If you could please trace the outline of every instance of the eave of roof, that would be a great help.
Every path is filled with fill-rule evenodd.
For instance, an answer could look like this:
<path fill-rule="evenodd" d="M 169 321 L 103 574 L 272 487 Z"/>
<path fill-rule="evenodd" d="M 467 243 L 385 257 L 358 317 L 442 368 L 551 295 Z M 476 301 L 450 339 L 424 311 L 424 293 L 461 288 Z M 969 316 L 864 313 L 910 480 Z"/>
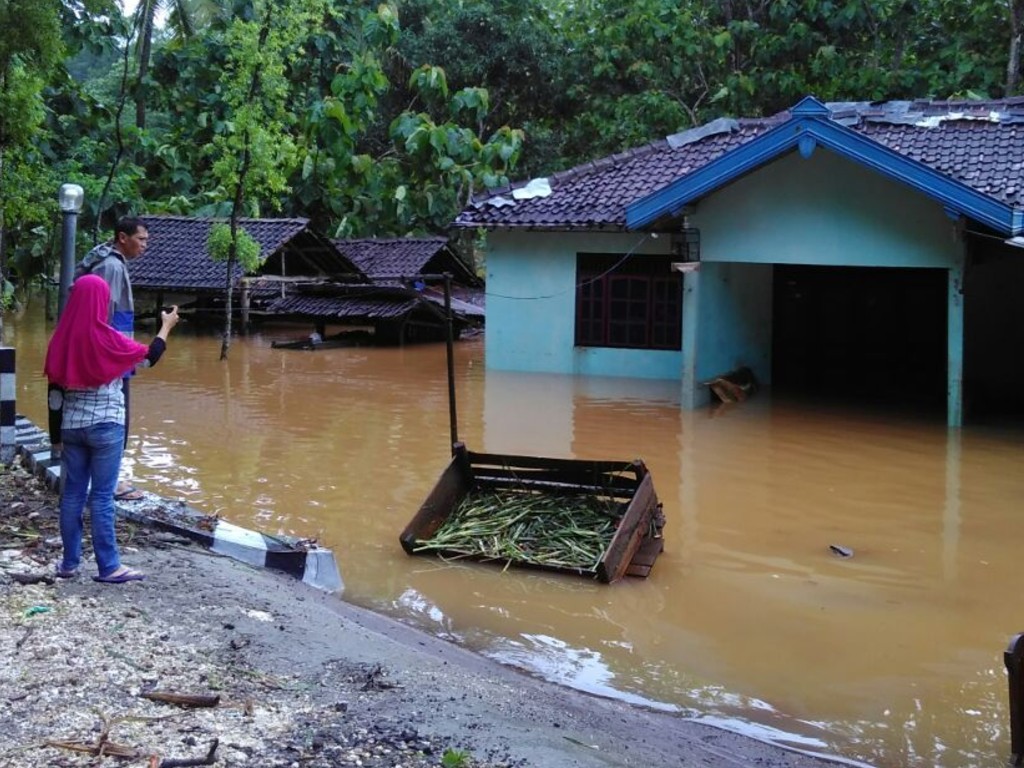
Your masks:
<path fill-rule="evenodd" d="M 791 110 L 792 118 L 663 188 L 628 205 L 626 209 L 626 224 L 629 229 L 638 229 L 651 224 L 663 216 L 677 217 L 685 206 L 796 148 L 804 158 L 809 157 L 818 145 L 824 146 L 883 175 L 905 184 L 942 203 L 953 219 L 963 215 L 985 224 L 1006 235 L 1015 235 L 1021 231 L 1022 211 L 975 190 L 965 184 L 866 137 L 834 121 L 829 109 L 815 98 L 807 96 Z"/>
<path fill-rule="evenodd" d="M 1002 232 L 1019 231 L 1024 203 L 1024 96 L 985 101 L 938 101 L 842 102 L 823 105 L 813 100 L 802 106 L 812 111 L 823 106 L 832 113 L 817 122 L 846 130 L 812 135 L 803 143 L 806 152 L 840 135 L 852 144 L 856 136 L 860 161 L 882 162 L 884 167 L 870 166 L 885 174 L 896 157 L 903 182 L 924 184 L 953 216 L 968 215 L 993 223 Z M 765 118 L 720 119 L 663 139 L 539 179 L 515 183 L 477 195 L 452 223 L 454 228 L 483 228 L 488 230 L 566 232 L 620 232 L 629 229 L 629 208 L 686 179 L 712 163 L 723 162 L 715 168 L 728 170 L 727 157 L 783 125 L 793 128 L 801 119 L 799 107 Z M 673 220 L 664 216 L 642 226 L 652 230 L 676 226 Z M 779 153 L 800 150 L 799 139 L 795 144 L 779 149 Z M 934 180 L 942 180 L 937 191 Z"/>

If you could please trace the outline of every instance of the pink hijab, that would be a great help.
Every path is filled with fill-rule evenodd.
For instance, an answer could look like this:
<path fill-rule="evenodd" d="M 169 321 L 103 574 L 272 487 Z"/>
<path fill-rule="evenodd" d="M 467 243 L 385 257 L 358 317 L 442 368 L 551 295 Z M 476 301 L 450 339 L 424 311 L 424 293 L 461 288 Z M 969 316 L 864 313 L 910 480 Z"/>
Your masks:
<path fill-rule="evenodd" d="M 129 371 L 144 359 L 149 348 L 128 338 L 107 323 L 110 299 L 110 288 L 103 279 L 95 275 L 84 275 L 75 282 L 47 349 L 44 370 L 49 381 L 68 389 L 91 389 L 113 381 Z"/>

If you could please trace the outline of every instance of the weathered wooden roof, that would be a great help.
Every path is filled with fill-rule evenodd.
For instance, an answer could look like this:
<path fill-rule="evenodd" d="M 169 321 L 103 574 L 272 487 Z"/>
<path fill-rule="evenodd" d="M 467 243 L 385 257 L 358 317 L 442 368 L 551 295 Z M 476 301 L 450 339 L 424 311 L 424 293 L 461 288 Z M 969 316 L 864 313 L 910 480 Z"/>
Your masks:
<path fill-rule="evenodd" d="M 724 119 L 540 179 L 518 182 L 478 196 L 458 216 L 453 225 L 460 228 L 621 230 L 627 228 L 627 208 L 729 154 L 793 119 L 794 113 L 788 111 L 762 119 Z M 865 138 L 877 146 L 940 173 L 1008 209 L 1024 209 L 1024 96 L 1007 99 L 984 101 L 914 101 L 878 103 L 856 102 L 826 104 L 830 121 Z"/>
<path fill-rule="evenodd" d="M 417 298 L 375 297 L 368 296 L 363 297 L 315 296 L 299 294 L 276 299 L 266 309 L 273 314 L 315 319 L 376 320 L 388 320 L 400 318 L 410 313 L 422 303 Z"/>
<path fill-rule="evenodd" d="M 279 315 L 287 315 L 315 319 L 363 319 L 368 321 L 399 318 L 417 309 L 429 311 L 439 319 L 443 317 L 444 299 L 442 291 L 429 287 L 421 291 L 391 285 L 357 286 L 333 286 L 297 286 L 286 296 L 274 300 L 267 306 L 267 311 Z M 452 296 L 450 301 L 453 314 L 461 319 L 477 321 L 484 319 L 484 310 L 481 306 Z"/>
<path fill-rule="evenodd" d="M 129 271 L 134 288 L 144 290 L 161 290 L 216 293 L 226 290 L 227 264 L 213 261 L 208 255 L 206 243 L 211 228 L 219 219 L 172 216 L 142 216 L 142 220 L 149 232 L 149 244 L 145 254 L 129 263 Z M 297 277 L 341 277 L 351 280 L 366 280 L 362 272 L 325 237 L 310 229 L 306 219 L 241 219 L 240 223 L 244 230 L 260 244 L 263 263 L 257 274 Z M 232 276 L 235 283 L 243 276 L 242 268 L 235 264 Z"/>
<path fill-rule="evenodd" d="M 469 285 L 479 285 L 481 281 L 463 261 L 454 253 L 445 237 L 428 237 L 391 238 L 341 239 L 332 241 L 338 249 L 371 278 L 424 275 L 450 273 L 454 281 Z"/>

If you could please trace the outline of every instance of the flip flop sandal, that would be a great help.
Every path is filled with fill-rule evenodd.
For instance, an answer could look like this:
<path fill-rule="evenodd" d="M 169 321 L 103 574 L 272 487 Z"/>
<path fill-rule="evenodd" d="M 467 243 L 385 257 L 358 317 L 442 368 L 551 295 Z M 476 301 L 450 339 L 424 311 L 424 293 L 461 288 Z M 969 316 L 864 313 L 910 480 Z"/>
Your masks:
<path fill-rule="evenodd" d="M 145 579 L 145 574 L 130 568 L 126 568 L 120 571 L 116 571 L 108 576 L 94 576 L 93 581 L 102 583 L 119 584 L 134 581 L 141 581 Z"/>
<path fill-rule="evenodd" d="M 144 493 L 133 486 L 128 486 L 128 487 L 114 494 L 114 499 L 118 501 L 124 501 L 139 500 L 144 498 Z"/>
<path fill-rule="evenodd" d="M 57 564 L 55 568 L 55 574 L 57 578 L 64 579 L 71 579 L 76 578 L 79 574 L 79 569 L 65 569 L 62 564 Z"/>

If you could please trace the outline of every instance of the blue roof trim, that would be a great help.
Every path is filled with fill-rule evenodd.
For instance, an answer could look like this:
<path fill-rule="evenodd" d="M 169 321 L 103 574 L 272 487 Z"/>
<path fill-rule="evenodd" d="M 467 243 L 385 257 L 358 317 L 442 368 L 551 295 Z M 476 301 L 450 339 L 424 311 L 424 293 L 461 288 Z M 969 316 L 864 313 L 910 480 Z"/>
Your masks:
<path fill-rule="evenodd" d="M 790 109 L 791 115 L 802 117 L 820 117 L 831 118 L 831 112 L 827 106 L 813 96 L 806 96 Z"/>
<path fill-rule="evenodd" d="M 666 215 L 676 216 L 681 208 L 718 189 L 795 148 L 805 149 L 822 146 L 895 180 L 907 184 L 952 210 L 989 226 L 1004 234 L 1013 235 L 1021 232 L 1023 212 L 983 194 L 944 174 L 890 149 L 832 120 L 828 108 L 814 97 L 805 97 L 791 111 L 791 119 L 729 152 L 695 171 L 681 177 L 664 188 L 632 203 L 626 207 L 626 225 L 628 229 L 639 229 Z"/>

